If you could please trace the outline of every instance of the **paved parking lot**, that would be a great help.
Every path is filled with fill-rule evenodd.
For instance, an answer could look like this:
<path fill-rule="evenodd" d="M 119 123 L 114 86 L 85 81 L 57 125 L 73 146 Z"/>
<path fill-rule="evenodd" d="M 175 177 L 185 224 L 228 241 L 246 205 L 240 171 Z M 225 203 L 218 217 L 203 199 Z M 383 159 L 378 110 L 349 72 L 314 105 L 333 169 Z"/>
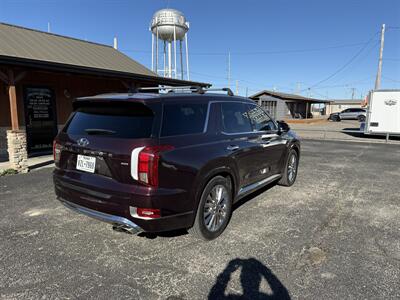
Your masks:
<path fill-rule="evenodd" d="M 110 226 L 69 211 L 56 201 L 52 189 L 51 168 L 34 171 L 28 174 L 0 178 L 0 299 L 76 298 L 123 299 L 359 299 L 400 299 L 400 149 L 398 145 L 304 141 L 298 180 L 292 188 L 271 186 L 241 202 L 237 207 L 226 232 L 217 240 L 206 243 L 196 240 L 183 231 L 169 233 L 162 236 L 133 236 L 112 231 Z"/>
<path fill-rule="evenodd" d="M 386 143 L 386 137 L 381 135 L 364 135 L 363 133 L 353 132 L 342 132 L 343 130 L 352 131 L 359 131 L 360 127 L 360 123 L 356 120 L 343 120 L 340 122 L 334 122 L 326 120 L 307 124 L 290 123 L 290 127 L 294 129 L 298 135 L 303 138 L 312 139 L 334 140 L 349 141 L 363 142 L 370 143 L 370 142 L 377 143 Z M 388 143 L 400 145 L 400 136 L 391 136 Z"/>

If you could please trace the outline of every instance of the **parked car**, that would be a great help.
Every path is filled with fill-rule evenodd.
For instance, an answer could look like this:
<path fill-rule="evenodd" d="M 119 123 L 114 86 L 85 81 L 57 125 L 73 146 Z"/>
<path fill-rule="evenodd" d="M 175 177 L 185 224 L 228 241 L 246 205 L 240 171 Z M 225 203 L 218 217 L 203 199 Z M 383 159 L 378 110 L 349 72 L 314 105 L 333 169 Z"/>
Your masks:
<path fill-rule="evenodd" d="M 349 108 L 339 112 L 330 114 L 328 120 L 336 121 L 338 122 L 342 120 L 357 120 L 360 122 L 364 122 L 366 118 L 366 110 L 361 108 Z"/>
<path fill-rule="evenodd" d="M 225 229 L 231 216 L 234 203 L 257 189 L 274 182 L 284 186 L 291 186 L 296 179 L 300 153 L 300 141 L 285 122 L 275 122 L 265 111 L 250 99 L 198 90 L 197 93 L 179 93 L 155 94 L 145 93 L 123 94 L 109 94 L 77 99 L 74 103 L 74 113 L 54 141 L 54 154 L 55 168 L 53 177 L 57 198 L 69 208 L 92 217 L 111 223 L 118 228 L 134 233 L 143 232 L 158 232 L 184 228 L 199 237 L 208 240 L 218 237 Z"/>

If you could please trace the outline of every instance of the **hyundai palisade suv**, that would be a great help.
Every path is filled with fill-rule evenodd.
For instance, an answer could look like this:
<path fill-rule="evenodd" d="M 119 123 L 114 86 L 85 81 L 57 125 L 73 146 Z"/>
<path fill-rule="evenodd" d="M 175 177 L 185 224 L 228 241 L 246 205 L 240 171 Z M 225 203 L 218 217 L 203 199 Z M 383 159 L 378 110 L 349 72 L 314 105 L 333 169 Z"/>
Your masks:
<path fill-rule="evenodd" d="M 55 168 L 53 176 L 57 198 L 66 206 L 76 211 L 112 224 L 117 228 L 134 233 L 143 232 L 158 232 L 184 228 L 197 236 L 206 240 L 214 239 L 224 231 L 232 214 L 232 207 L 235 202 L 257 189 L 274 182 L 289 187 L 295 182 L 300 154 L 300 142 L 285 122 L 275 122 L 264 110 L 249 99 L 226 94 L 208 93 L 202 92 L 181 93 L 153 93 L 109 94 L 80 98 L 74 101 L 74 111 L 54 142 L 54 154 Z"/>

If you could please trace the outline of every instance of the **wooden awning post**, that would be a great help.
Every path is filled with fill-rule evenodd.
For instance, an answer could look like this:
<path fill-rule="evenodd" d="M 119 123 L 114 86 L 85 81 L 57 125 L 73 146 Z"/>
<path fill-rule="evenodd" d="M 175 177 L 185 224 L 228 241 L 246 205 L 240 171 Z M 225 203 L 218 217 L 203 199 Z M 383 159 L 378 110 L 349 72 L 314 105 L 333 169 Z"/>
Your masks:
<path fill-rule="evenodd" d="M 10 69 L 8 72 L 9 87 L 8 87 L 10 106 L 10 110 L 11 120 L 12 130 L 19 130 L 19 123 L 18 116 L 17 101 L 16 90 L 13 70 Z"/>

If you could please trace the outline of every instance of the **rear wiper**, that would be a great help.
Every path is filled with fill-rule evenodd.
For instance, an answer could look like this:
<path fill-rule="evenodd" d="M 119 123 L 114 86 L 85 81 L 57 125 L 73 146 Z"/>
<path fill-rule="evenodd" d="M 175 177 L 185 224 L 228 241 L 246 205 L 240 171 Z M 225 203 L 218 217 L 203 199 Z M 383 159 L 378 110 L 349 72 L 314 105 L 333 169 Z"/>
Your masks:
<path fill-rule="evenodd" d="M 89 134 L 90 135 L 111 135 L 117 133 L 114 131 L 105 129 L 91 128 L 89 129 L 85 129 L 85 132 Z"/>

